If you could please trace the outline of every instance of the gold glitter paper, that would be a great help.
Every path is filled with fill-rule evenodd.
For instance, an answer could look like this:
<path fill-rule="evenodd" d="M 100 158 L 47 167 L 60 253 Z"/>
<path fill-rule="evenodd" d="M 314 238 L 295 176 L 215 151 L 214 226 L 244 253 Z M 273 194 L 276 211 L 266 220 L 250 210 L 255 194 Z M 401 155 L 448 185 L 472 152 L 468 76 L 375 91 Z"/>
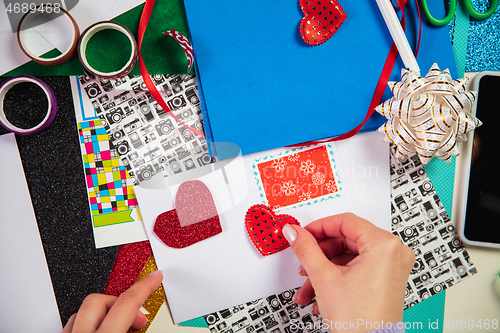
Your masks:
<path fill-rule="evenodd" d="M 129 329 L 128 333 L 142 333 L 146 332 L 154 319 L 160 308 L 166 300 L 166 295 L 162 284 L 160 284 L 158 288 L 150 295 L 143 305 L 143 307 L 150 313 L 145 315 L 148 320 L 147 324 L 142 328 L 138 330 Z M 143 278 L 147 276 L 152 272 L 158 270 L 154 257 L 155 256 L 151 256 L 146 264 L 143 269 L 137 280 L 138 281 Z"/>

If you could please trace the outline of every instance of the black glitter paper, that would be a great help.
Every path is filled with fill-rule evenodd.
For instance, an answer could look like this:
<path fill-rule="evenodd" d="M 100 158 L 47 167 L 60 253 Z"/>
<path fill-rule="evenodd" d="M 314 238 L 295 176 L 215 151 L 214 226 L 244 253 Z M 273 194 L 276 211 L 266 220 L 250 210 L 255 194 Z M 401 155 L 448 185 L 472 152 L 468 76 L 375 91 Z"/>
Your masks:
<path fill-rule="evenodd" d="M 63 324 L 77 311 L 83 300 L 90 293 L 103 293 L 119 247 L 95 249 L 91 219 L 84 176 L 82 160 L 70 84 L 68 77 L 39 77 L 54 91 L 57 101 L 57 114 L 53 123 L 45 130 L 38 134 L 26 136 L 15 135 L 18 145 L 39 229 L 58 306 Z M 40 104 L 46 103 L 45 94 L 39 94 Z M 8 132 L 0 126 L 0 135 Z M 6 103 L 18 103 L 9 98 Z M 0 78 L 0 85 L 8 78 Z M 14 92 L 21 92 L 17 88 Z M 24 86 L 30 90 L 29 85 Z"/>

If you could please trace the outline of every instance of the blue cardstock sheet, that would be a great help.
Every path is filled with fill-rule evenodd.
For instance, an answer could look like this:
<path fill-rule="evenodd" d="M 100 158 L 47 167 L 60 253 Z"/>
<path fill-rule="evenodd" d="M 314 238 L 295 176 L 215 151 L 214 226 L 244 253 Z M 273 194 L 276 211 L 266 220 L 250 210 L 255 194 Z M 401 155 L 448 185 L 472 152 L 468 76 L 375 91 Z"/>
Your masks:
<path fill-rule="evenodd" d="M 291 1 L 185 0 L 186 12 L 196 59 L 198 80 L 205 129 L 212 154 L 222 159 L 231 157 L 229 153 L 217 146 L 217 142 L 231 142 L 239 145 L 243 154 L 247 154 L 340 135 L 359 125 L 366 115 L 390 48 L 392 40 L 375 0 L 367 1 L 339 1 L 348 18 L 332 38 L 319 46 L 309 46 L 300 37 L 299 26 L 303 14 L 297 1 Z M 429 25 L 422 15 L 422 34 L 419 53 L 417 59 L 423 76 L 436 61 L 441 69 L 449 68 L 452 76 L 456 78 L 456 68 L 449 34 L 446 27 L 439 28 Z M 405 8 L 406 20 L 406 32 L 410 45 L 415 49 L 419 26 L 417 3 L 411 0 Z M 375 113 L 362 130 L 376 130 L 386 119 Z M 391 80 L 399 81 L 403 64 L 399 56 L 391 75 Z M 444 6 L 440 0 L 429 5 L 437 18 L 444 14 Z M 393 96 L 387 88 L 382 101 Z"/>

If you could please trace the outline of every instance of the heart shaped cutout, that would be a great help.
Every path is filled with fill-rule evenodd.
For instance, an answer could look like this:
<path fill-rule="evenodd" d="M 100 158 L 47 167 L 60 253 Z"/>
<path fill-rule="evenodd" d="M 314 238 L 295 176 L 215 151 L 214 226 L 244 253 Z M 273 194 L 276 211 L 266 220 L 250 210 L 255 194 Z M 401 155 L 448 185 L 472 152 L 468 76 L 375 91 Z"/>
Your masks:
<path fill-rule="evenodd" d="M 216 235 L 222 232 L 220 221 L 212 195 L 207 186 L 202 182 L 198 180 L 193 180 L 182 183 L 179 187 L 176 196 L 175 202 L 176 208 L 172 210 L 160 214 L 157 218 L 154 225 L 153 231 L 165 245 L 174 248 L 183 248 Z"/>
<path fill-rule="evenodd" d="M 252 241 L 260 253 L 264 256 L 270 255 L 281 251 L 289 247 L 289 243 L 285 238 L 282 232 L 282 227 L 287 224 L 295 224 L 300 226 L 298 220 L 291 216 L 286 214 L 277 215 L 268 205 L 258 204 L 250 207 L 247 211 L 245 217 L 245 223 L 247 231 Z"/>
<path fill-rule="evenodd" d="M 336 0 L 299 0 L 299 4 L 304 16 L 300 23 L 300 33 L 303 40 L 310 45 L 318 45 L 323 43 L 332 37 L 344 22 L 347 16 L 344 10 Z"/>

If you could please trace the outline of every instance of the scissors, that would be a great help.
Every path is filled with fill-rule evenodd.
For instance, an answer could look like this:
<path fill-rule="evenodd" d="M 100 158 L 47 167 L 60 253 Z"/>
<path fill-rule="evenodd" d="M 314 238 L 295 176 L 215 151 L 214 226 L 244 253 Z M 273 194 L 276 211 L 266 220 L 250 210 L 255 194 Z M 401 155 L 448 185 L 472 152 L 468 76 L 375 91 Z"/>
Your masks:
<path fill-rule="evenodd" d="M 448 24 L 452 19 L 455 14 L 456 8 L 456 4 L 457 0 L 450 0 L 449 12 L 446 17 L 442 19 L 438 19 L 434 18 L 430 12 L 427 4 L 427 0 L 421 0 L 423 11 L 427 18 L 430 23 L 436 26 L 442 26 Z M 472 0 L 463 0 L 465 5 L 466 9 L 471 16 L 476 19 L 481 20 L 489 18 L 495 11 L 497 7 L 498 0 L 491 0 L 491 4 L 489 9 L 486 12 L 482 13 L 475 10 L 472 3 Z"/>

